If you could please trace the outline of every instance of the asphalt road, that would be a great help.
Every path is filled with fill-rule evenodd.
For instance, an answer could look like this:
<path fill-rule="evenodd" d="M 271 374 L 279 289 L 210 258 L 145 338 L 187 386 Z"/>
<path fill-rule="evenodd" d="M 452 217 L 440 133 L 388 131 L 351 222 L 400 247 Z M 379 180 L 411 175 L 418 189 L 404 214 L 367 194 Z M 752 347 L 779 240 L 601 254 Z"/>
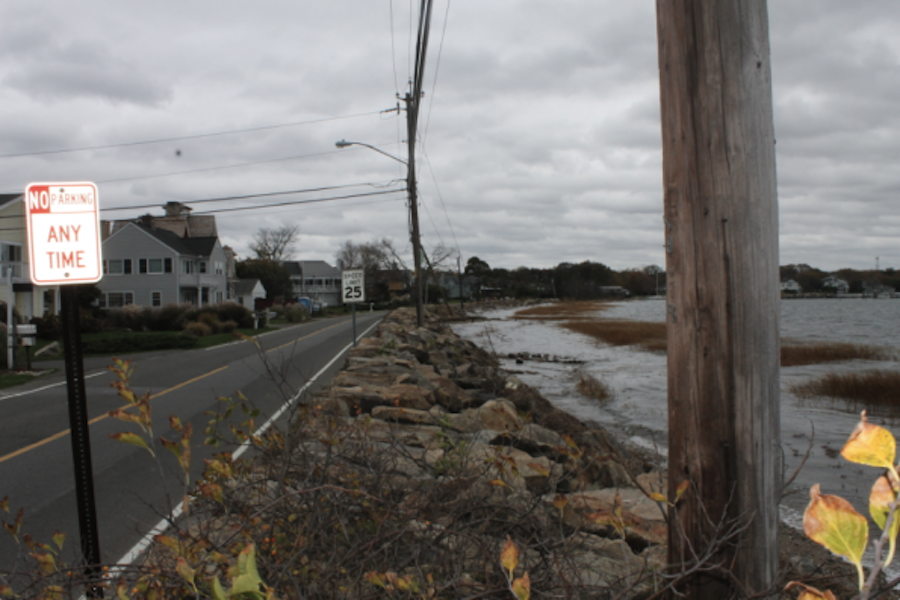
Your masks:
<path fill-rule="evenodd" d="M 129 356 L 136 368 L 131 384 L 137 394 L 151 391 L 155 436 L 177 437 L 169 430 L 168 417 L 175 414 L 184 422 L 191 422 L 194 427 L 192 469 L 194 478 L 202 467 L 202 458 L 229 448 L 203 448 L 203 432 L 210 418 L 205 412 L 222 410 L 218 397 L 235 397 L 239 390 L 262 411 L 255 424 L 261 425 L 335 358 L 347 351 L 353 335 L 349 316 L 292 326 L 259 336 L 261 349 L 246 341 L 200 350 L 142 353 Z M 8 495 L 12 514 L 0 513 L 0 518 L 10 523 L 19 507 L 26 509 L 22 533 L 30 533 L 35 540 L 48 543 L 56 530 L 67 533 L 65 557 L 71 560 L 80 554 L 78 520 L 64 369 L 60 361 L 60 372 L 50 378 L 0 392 L 0 499 Z M 137 426 L 104 416 L 109 411 L 126 405 L 110 384 L 116 377 L 106 367 L 112 359 L 88 358 L 84 362 L 101 555 L 104 565 L 118 562 L 165 516 L 180 503 L 183 493 L 183 477 L 170 453 L 160 448 L 157 462 L 145 450 L 108 438 L 113 433 L 138 430 Z M 0 571 L 12 571 L 23 548 L 0 530 Z M 358 313 L 356 334 L 361 337 L 384 313 Z M 311 390 L 329 381 L 344 363 L 339 357 L 311 384 Z"/>

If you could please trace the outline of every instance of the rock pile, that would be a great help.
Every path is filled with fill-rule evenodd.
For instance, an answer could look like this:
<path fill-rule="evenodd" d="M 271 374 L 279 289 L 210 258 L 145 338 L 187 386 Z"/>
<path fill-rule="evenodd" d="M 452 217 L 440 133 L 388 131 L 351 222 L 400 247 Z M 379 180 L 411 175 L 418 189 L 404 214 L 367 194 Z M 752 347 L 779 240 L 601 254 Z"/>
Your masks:
<path fill-rule="evenodd" d="M 437 324 L 416 329 L 414 311 L 402 308 L 390 314 L 372 335 L 351 351 L 345 368 L 326 391 L 308 402 L 318 414 L 329 416 L 332 429 L 341 431 L 342 444 L 354 439 L 388 462 L 390 472 L 402 475 L 410 488 L 405 509 L 420 505 L 422 514 L 410 513 L 409 518 L 435 527 L 458 528 L 460 503 L 475 502 L 501 507 L 508 513 L 527 514 L 532 536 L 545 535 L 554 539 L 554 556 L 564 556 L 565 567 L 552 575 L 544 573 L 547 585 L 619 592 L 629 588 L 628 598 L 651 594 L 659 579 L 652 574 L 664 564 L 665 524 L 661 508 L 646 492 L 659 491 L 662 478 L 637 457 L 625 450 L 603 429 L 589 427 L 549 403 L 537 391 L 499 369 L 495 357 Z M 494 531 L 495 565 L 505 536 L 511 535 L 528 548 L 545 548 L 546 540 L 522 539 L 512 518 L 509 531 Z M 521 568 L 547 570 L 547 558 L 529 550 Z M 423 498 L 440 493 L 446 509 L 437 511 Z M 468 576 L 486 566 L 463 563 Z"/>

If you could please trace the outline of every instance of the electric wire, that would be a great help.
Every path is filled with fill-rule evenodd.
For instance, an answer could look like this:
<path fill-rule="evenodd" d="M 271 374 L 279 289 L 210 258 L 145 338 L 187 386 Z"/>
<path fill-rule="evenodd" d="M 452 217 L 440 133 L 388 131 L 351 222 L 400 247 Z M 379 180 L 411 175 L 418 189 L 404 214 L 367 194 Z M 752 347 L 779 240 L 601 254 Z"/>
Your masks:
<path fill-rule="evenodd" d="M 182 204 L 188 205 L 215 202 L 223 202 L 255 198 L 269 197 L 302 193 L 307 193 L 340 189 L 363 186 L 384 187 L 398 181 L 393 180 L 384 186 L 370 183 L 351 184 L 304 189 L 262 193 L 233 196 L 194 200 L 178 201 Z M 151 204 L 128 206 L 101 208 L 100 211 L 105 212 L 129 210 L 134 210 L 159 207 L 159 203 Z"/>
<path fill-rule="evenodd" d="M 373 111 L 365 113 L 318 119 L 274 125 L 243 129 L 173 137 L 131 142 L 75 148 L 47 150 L 33 152 L 8 154 L 0 155 L 0 159 L 17 157 L 36 156 L 107 149 L 129 147 L 196 139 L 237 134 L 319 123 L 375 115 L 382 111 Z"/>
<path fill-rule="evenodd" d="M 425 142 L 427 136 L 430 123 L 430 119 L 433 112 L 433 108 L 436 86 L 440 70 L 441 61 L 443 46 L 446 36 L 447 26 L 449 18 L 449 12 L 451 0 L 447 0 L 445 15 L 435 68 L 435 72 L 432 84 L 432 91 L 429 100 L 429 105 L 424 129 L 421 142 L 424 150 Z"/>

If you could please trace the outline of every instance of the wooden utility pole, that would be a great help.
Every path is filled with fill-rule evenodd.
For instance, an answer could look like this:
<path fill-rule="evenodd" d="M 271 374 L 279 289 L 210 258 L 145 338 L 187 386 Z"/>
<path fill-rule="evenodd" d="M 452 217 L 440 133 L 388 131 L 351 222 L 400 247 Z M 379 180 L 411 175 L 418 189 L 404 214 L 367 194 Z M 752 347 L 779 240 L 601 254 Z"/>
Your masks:
<path fill-rule="evenodd" d="M 669 561 L 675 572 L 687 572 L 730 526 L 745 527 L 738 537 L 715 552 L 710 561 L 733 573 L 734 581 L 712 570 L 692 575 L 677 588 L 689 599 L 731 598 L 740 583 L 741 595 L 769 590 L 776 581 L 778 504 L 781 488 L 780 478 L 778 224 L 767 0 L 657 0 L 667 263 L 669 462 L 669 498 L 684 480 L 691 484 L 676 508 L 669 510 Z"/>

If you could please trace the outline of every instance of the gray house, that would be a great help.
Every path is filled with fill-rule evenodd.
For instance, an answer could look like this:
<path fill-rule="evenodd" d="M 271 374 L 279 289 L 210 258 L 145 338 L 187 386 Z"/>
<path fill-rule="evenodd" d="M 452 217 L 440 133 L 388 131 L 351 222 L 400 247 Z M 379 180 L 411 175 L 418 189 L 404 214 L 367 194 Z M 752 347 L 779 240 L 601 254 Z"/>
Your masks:
<path fill-rule="evenodd" d="M 134 222 L 117 222 L 114 230 L 102 243 L 104 277 L 98 285 L 101 291 L 100 306 L 111 308 L 131 304 L 154 307 L 172 303 L 187 303 L 198 305 L 222 302 L 229 299 L 226 253 L 216 236 L 182 237 L 172 231 Z"/>
<path fill-rule="evenodd" d="M 306 297 L 325 306 L 337 306 L 341 304 L 341 271 L 324 261 L 284 261 L 284 265 L 289 271 L 293 284 L 293 289 L 295 298 Z"/>

